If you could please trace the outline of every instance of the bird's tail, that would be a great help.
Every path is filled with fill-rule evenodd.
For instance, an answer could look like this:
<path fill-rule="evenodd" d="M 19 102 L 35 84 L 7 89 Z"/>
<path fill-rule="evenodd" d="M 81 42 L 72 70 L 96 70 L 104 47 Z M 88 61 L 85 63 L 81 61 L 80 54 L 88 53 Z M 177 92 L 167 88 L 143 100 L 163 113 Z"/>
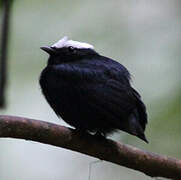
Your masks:
<path fill-rule="evenodd" d="M 134 110 L 134 111 L 130 116 L 128 120 L 129 126 L 128 124 L 129 128 L 129 133 L 130 133 L 138 137 L 147 143 L 148 143 L 148 141 L 144 133 L 144 130 L 140 124 L 139 120 L 138 118 L 140 117 L 136 117 L 135 111 L 137 110 Z"/>

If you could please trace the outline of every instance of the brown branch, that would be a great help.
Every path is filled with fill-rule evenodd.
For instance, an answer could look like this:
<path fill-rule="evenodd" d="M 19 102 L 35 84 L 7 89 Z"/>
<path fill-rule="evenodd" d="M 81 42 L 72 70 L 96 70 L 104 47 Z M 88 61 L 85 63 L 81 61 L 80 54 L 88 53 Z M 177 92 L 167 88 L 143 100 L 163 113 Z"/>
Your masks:
<path fill-rule="evenodd" d="M 136 170 L 140 171 L 152 177 L 162 177 L 171 178 L 177 180 L 181 180 L 181 160 L 176 159 L 165 156 L 147 152 L 131 146 L 118 143 L 108 139 L 98 139 L 92 135 L 80 133 L 78 131 L 62 126 L 42 121 L 19 117 L 9 116 L 0 116 L 0 137 L 9 137 L 30 140 L 43 143 L 60 147 L 72 150 L 104 160 L 120 165 Z"/>
<path fill-rule="evenodd" d="M 2 3 L 2 17 L 1 34 L 0 51 L 0 108 L 6 107 L 5 106 L 5 91 L 7 79 L 7 62 L 8 46 L 9 32 L 10 16 L 11 10 L 12 0 L 3 0 Z"/>

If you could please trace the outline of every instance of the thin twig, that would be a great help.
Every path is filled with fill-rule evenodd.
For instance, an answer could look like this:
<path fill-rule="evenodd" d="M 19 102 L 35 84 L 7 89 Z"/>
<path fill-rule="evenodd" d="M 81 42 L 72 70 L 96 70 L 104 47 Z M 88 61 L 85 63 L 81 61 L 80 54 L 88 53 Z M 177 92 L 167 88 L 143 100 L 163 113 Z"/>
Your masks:
<path fill-rule="evenodd" d="M 0 137 L 9 137 L 30 140 L 60 147 L 68 149 L 82 153 L 91 156 L 120 165 L 142 172 L 149 176 L 154 177 L 163 177 L 170 178 L 176 180 L 181 180 L 181 160 L 157 154 L 144 151 L 132 146 L 126 145 L 107 139 L 96 138 L 95 136 L 85 133 L 81 133 L 70 128 L 42 121 L 19 117 L 9 116 L 0 116 Z"/>
<path fill-rule="evenodd" d="M 95 164 L 102 162 L 102 160 L 95 160 L 97 161 L 90 162 L 89 165 L 88 178 L 88 180 L 91 180 L 92 166 Z"/>
<path fill-rule="evenodd" d="M 5 106 L 5 91 L 7 80 L 7 60 L 8 48 L 9 30 L 10 13 L 10 9 L 12 2 L 12 0 L 3 0 L 2 5 L 2 26 L 1 33 L 0 56 L 0 108 L 4 108 Z"/>

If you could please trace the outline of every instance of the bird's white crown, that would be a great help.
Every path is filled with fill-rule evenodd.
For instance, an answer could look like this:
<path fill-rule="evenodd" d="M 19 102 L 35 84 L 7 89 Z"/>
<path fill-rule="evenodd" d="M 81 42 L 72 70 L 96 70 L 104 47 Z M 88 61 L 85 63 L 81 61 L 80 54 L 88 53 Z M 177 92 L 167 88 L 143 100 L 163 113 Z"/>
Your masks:
<path fill-rule="evenodd" d="M 67 36 L 64 37 L 50 47 L 60 48 L 67 47 L 71 47 L 69 46 L 79 49 L 94 49 L 94 46 L 90 44 L 84 42 L 80 42 L 71 40 L 70 41 Z"/>

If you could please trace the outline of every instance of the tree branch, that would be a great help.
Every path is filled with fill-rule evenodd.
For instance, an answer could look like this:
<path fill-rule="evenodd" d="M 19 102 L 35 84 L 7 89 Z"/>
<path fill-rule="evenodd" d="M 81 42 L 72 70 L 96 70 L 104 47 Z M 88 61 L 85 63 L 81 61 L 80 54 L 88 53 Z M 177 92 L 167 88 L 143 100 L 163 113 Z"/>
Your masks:
<path fill-rule="evenodd" d="M 0 116 L 0 137 L 9 137 L 30 140 L 43 143 L 60 147 L 72 150 L 104 160 L 136 170 L 140 171 L 152 177 L 163 177 L 170 178 L 176 180 L 181 180 L 181 160 L 172 158 L 165 156 L 147 152 L 131 146 L 118 143 L 108 139 L 99 139 L 92 135 L 81 133 L 73 129 L 58 125 L 42 121 L 19 117 L 9 116 Z"/>

